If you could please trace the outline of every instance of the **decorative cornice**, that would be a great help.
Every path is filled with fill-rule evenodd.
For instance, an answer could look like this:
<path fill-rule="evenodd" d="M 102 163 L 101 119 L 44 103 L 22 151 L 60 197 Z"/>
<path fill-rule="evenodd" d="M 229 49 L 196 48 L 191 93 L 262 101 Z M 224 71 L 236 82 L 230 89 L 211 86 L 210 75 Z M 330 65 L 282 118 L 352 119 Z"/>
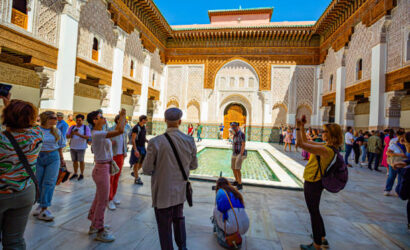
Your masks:
<path fill-rule="evenodd" d="M 409 66 L 390 72 L 386 74 L 386 87 L 385 92 L 405 90 L 404 89 L 404 83 L 406 82 L 410 82 L 410 65 L 407 65 Z"/>
<path fill-rule="evenodd" d="M 96 84 L 99 85 L 107 85 L 111 86 L 112 76 L 112 71 L 111 71 L 93 63 L 82 58 L 78 57 L 77 56 L 76 65 L 76 76 L 77 76 L 84 80 L 87 80 L 87 76 L 91 77 L 96 79 Z"/>
<path fill-rule="evenodd" d="M 148 89 L 148 96 L 149 100 L 151 98 L 153 98 L 153 100 L 159 100 L 160 95 L 160 91 L 152 88 L 150 86 Z"/>
<path fill-rule="evenodd" d="M 322 96 L 322 106 L 330 106 L 330 102 L 331 103 L 335 104 L 336 98 L 336 92 L 333 92 L 326 94 Z"/>
<path fill-rule="evenodd" d="M 361 95 L 362 95 L 366 98 L 370 97 L 371 86 L 371 82 L 370 80 L 366 80 L 366 81 L 361 82 L 345 88 L 345 101 L 354 101 L 356 96 Z"/>
<path fill-rule="evenodd" d="M 136 81 L 131 79 L 128 77 L 123 76 L 122 84 L 122 88 L 124 91 L 131 90 L 133 95 L 138 94 L 136 95 L 141 95 L 141 88 L 142 84 Z"/>

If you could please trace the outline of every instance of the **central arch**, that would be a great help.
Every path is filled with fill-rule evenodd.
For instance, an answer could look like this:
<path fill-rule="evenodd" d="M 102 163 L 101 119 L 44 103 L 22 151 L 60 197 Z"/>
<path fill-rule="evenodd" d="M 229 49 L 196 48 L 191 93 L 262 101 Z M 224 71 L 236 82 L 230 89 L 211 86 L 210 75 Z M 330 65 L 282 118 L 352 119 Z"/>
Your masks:
<path fill-rule="evenodd" d="M 232 58 L 224 63 L 216 69 L 215 74 L 213 80 L 215 89 L 229 89 L 236 88 L 247 89 L 251 89 L 255 90 L 259 89 L 260 79 L 259 74 L 255 67 L 251 63 L 245 59 L 241 58 Z"/>
<path fill-rule="evenodd" d="M 224 125 L 223 138 L 225 139 L 229 138 L 229 132 L 230 124 L 233 122 L 238 122 L 240 127 L 241 126 L 245 124 L 246 124 L 246 119 L 247 115 L 245 107 L 241 104 L 237 103 L 232 103 L 228 105 L 227 105 L 224 111 Z"/>

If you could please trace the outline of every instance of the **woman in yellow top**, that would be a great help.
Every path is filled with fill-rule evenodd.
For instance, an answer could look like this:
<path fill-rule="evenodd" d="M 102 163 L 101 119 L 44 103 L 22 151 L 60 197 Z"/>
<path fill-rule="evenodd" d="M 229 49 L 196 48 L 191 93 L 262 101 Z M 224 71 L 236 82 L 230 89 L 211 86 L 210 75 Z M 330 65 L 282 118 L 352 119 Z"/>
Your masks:
<path fill-rule="evenodd" d="M 316 156 L 320 156 L 320 166 L 324 172 L 333 159 L 335 153 L 332 148 L 339 148 L 343 142 L 342 129 L 338 124 L 325 124 L 323 127 L 322 138 L 324 143 L 312 141 L 308 141 L 306 137 L 304 125 L 306 123 L 306 119 L 303 115 L 302 119 L 297 119 L 297 129 L 296 138 L 298 146 L 304 150 L 310 153 L 310 157 L 304 172 L 304 194 L 306 203 L 310 214 L 313 236 L 313 243 L 309 245 L 300 245 L 301 249 L 321 249 L 321 247 L 330 247 L 325 237 L 326 236 L 325 229 L 322 217 L 320 213 L 319 207 L 321 195 L 324 188 L 321 180 L 321 176 L 318 172 L 319 165 Z"/>

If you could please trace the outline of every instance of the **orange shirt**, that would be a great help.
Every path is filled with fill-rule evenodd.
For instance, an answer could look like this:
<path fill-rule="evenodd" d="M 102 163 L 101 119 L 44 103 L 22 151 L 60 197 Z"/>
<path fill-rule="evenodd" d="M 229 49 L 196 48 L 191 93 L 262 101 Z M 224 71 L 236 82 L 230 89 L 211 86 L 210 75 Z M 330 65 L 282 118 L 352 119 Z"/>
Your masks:
<path fill-rule="evenodd" d="M 70 127 L 76 125 L 76 122 L 73 120 L 69 121 L 71 120 L 68 120 L 66 121 L 69 126 Z"/>

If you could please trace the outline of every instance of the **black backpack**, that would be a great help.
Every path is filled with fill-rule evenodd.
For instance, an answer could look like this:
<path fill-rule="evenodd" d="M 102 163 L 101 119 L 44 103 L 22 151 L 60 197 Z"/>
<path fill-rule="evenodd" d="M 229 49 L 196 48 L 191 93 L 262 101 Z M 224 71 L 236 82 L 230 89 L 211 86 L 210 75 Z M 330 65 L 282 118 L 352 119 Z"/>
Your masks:
<path fill-rule="evenodd" d="M 406 200 L 410 199 L 410 166 L 404 167 L 406 168 L 401 169 L 401 173 L 402 177 L 400 182 L 397 184 L 396 188 L 396 192 L 402 200 Z"/>

